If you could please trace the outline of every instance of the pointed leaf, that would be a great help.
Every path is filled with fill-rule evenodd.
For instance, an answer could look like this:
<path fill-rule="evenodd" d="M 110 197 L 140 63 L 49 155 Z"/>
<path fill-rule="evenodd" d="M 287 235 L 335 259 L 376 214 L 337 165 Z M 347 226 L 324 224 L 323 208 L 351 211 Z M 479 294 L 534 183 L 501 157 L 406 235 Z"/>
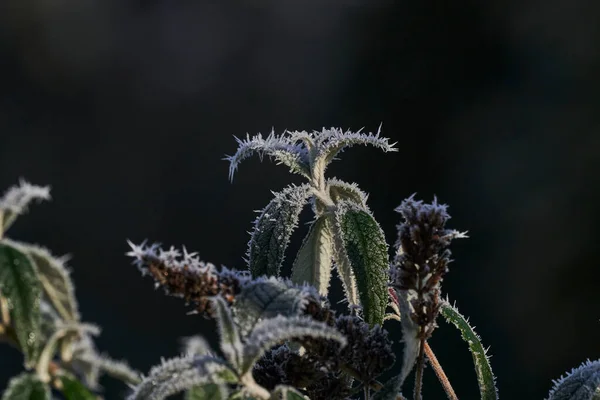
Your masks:
<path fill-rule="evenodd" d="M 275 197 L 264 209 L 256 220 L 254 228 L 248 247 L 248 265 L 253 277 L 264 275 L 271 276 L 278 276 L 292 232 L 297 227 L 299 216 L 310 195 L 309 185 L 293 186 L 286 187 L 282 192 L 274 193 Z"/>
<path fill-rule="evenodd" d="M 3 395 L 1 400 L 50 400 L 51 392 L 49 386 L 38 379 L 36 375 L 27 373 L 23 373 L 9 380 L 8 386 Z"/>
<path fill-rule="evenodd" d="M 402 376 L 398 375 L 393 377 L 387 381 L 379 391 L 374 394 L 372 400 L 395 400 L 400 392 L 402 385 L 403 381 Z"/>
<path fill-rule="evenodd" d="M 387 286 L 389 270 L 388 248 L 383 231 L 373 217 L 367 210 L 349 202 L 341 202 L 335 215 L 343 244 L 343 248 L 354 273 L 364 314 L 364 319 L 371 325 L 382 324 L 388 302 L 388 290 Z"/>
<path fill-rule="evenodd" d="M 13 325 L 21 348 L 25 356 L 25 362 L 27 366 L 32 366 L 39 353 L 40 343 L 41 318 L 40 313 L 41 290 L 35 265 L 29 256 L 22 252 L 20 248 L 6 239 L 0 242 L 0 282 L 1 292 L 8 302 Z"/>
<path fill-rule="evenodd" d="M 128 400 L 161 400 L 178 393 L 189 390 L 198 386 L 209 383 L 217 383 L 219 384 L 223 382 L 219 374 L 224 370 L 229 369 L 223 360 L 209 356 L 202 356 L 198 357 L 190 356 L 185 356 L 163 361 L 161 365 L 153 367 L 147 377 L 135 388 L 133 393 L 128 398 Z"/>
<path fill-rule="evenodd" d="M 66 400 L 97 400 L 97 397 L 92 393 L 78 380 L 73 376 L 65 374 L 61 374 L 59 377 L 60 385 L 60 391 L 64 396 Z"/>
<path fill-rule="evenodd" d="M 294 262 L 292 272 L 291 281 L 301 284 L 305 282 L 315 287 L 321 295 L 327 296 L 331 275 L 333 252 L 333 237 L 330 219 L 326 216 L 321 216 L 311 225 L 310 230 L 303 243 Z"/>
<path fill-rule="evenodd" d="M 217 322 L 220 339 L 220 347 L 226 358 L 231 364 L 237 368 L 241 365 L 242 357 L 242 345 L 238 329 L 232 318 L 231 312 L 224 300 L 220 297 L 212 297 L 212 303 L 216 311 Z"/>
<path fill-rule="evenodd" d="M 243 160 L 254 154 L 258 154 L 261 159 L 266 155 L 275 158 L 280 164 L 284 164 L 290 168 L 290 172 L 300 174 L 310 179 L 310 171 L 307 150 L 300 142 L 301 140 L 300 136 L 286 132 L 281 135 L 276 135 L 273 130 L 265 139 L 260 133 L 251 138 L 248 134 L 245 140 L 237 138 L 238 146 L 236 153 L 232 156 L 226 156 L 225 160 L 230 162 L 229 175 L 230 180 L 233 180 L 233 176 L 239 165 Z"/>
<path fill-rule="evenodd" d="M 398 149 L 393 147 L 396 144 L 390 144 L 388 138 L 380 137 L 380 130 L 375 134 L 371 133 L 365 134 L 360 131 L 356 132 L 347 131 L 345 132 L 341 129 L 332 128 L 330 129 L 323 129 L 318 135 L 318 151 L 319 155 L 317 160 L 324 160 L 325 165 L 329 164 L 338 154 L 346 148 L 356 145 L 370 145 L 379 148 L 385 152 L 389 152 L 398 151 Z"/>
<path fill-rule="evenodd" d="M 64 264 L 64 261 L 53 257 L 48 250 L 35 246 L 25 245 L 27 252 L 36 264 L 40 281 L 45 294 L 48 299 L 57 311 L 66 322 L 76 322 L 80 320 L 77 303 L 74 293 L 74 288 L 68 271 Z"/>
<path fill-rule="evenodd" d="M 460 330 L 463 340 L 467 342 L 473 358 L 482 400 L 494 400 L 498 399 L 498 394 L 495 382 L 495 378 L 492 371 L 486 351 L 481 344 L 480 338 L 471 327 L 466 319 L 460 314 L 458 310 L 446 301 L 443 301 L 441 308 L 441 313 L 447 321 L 453 324 Z"/>
<path fill-rule="evenodd" d="M 211 383 L 197 386 L 186 392 L 185 400 L 226 400 L 229 394 L 226 386 L 222 384 Z"/>
<path fill-rule="evenodd" d="M 573 369 L 564 376 L 561 376 L 558 380 L 554 380 L 554 385 L 549 394 L 548 400 L 600 400 L 600 360 L 592 361 L 588 360 L 578 367 Z"/>
<path fill-rule="evenodd" d="M 351 184 L 334 178 L 327 180 L 327 184 L 329 189 L 330 196 L 335 203 L 345 200 L 356 204 L 363 207 L 366 207 L 366 203 L 369 196 L 364 192 L 354 183 Z"/>
<path fill-rule="evenodd" d="M 2 233 L 8 229 L 16 219 L 20 215 L 26 212 L 30 203 L 35 200 L 39 201 L 50 199 L 50 188 L 33 185 L 23 180 L 21 180 L 18 186 L 11 187 L 0 199 L 0 237 L 2 237 Z"/>
<path fill-rule="evenodd" d="M 309 297 L 317 298 L 317 294 L 311 288 L 293 285 L 288 281 L 283 281 L 273 277 L 266 279 L 259 279 L 244 286 L 242 292 L 237 296 L 232 308 L 234 319 L 238 326 L 243 337 L 247 336 L 254 328 L 259 321 L 280 315 L 287 316 L 296 316 L 301 314 L 304 310 Z"/>
<path fill-rule="evenodd" d="M 277 385 L 273 391 L 270 400 L 305 400 L 308 398 L 304 396 L 292 386 L 282 385 Z"/>
<path fill-rule="evenodd" d="M 342 346 L 346 346 L 346 338 L 340 332 L 324 323 L 315 321 L 307 317 L 287 317 L 280 316 L 270 319 L 264 320 L 257 324 L 255 328 L 245 343 L 244 350 L 242 367 L 240 371 L 240 376 L 252 370 L 254 363 L 264 355 L 272 347 L 285 341 L 299 339 L 305 337 L 319 338 L 337 340 Z"/>
<path fill-rule="evenodd" d="M 355 274 L 353 272 L 351 263 L 346 251 L 344 242 L 342 238 L 342 231 L 340 225 L 334 221 L 333 226 L 334 237 L 333 238 L 334 256 L 333 260 L 336 271 L 343 285 L 345 296 L 350 306 L 356 306 L 360 303 Z"/>

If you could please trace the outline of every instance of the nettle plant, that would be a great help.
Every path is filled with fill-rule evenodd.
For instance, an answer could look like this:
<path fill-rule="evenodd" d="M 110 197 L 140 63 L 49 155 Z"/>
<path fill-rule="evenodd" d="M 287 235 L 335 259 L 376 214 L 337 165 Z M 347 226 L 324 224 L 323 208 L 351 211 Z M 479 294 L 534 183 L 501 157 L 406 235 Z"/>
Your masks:
<path fill-rule="evenodd" d="M 428 343 L 435 329 L 439 313 L 458 328 L 472 355 L 482 400 L 498 399 L 494 376 L 479 337 L 455 307 L 441 297 L 441 283 L 450 262 L 449 244 L 466 234 L 445 227 L 449 217 L 446 206 L 434 201 L 429 204 L 409 197 L 396 209 L 401 215 L 394 255 L 390 258 L 384 233 L 366 204 L 368 196 L 355 185 L 324 176 L 328 165 L 346 148 L 355 145 L 371 145 L 389 153 L 397 149 L 379 134 L 348 133 L 334 128 L 319 132 L 288 132 L 238 140 L 238 152 L 226 158 L 230 163 L 230 179 L 242 161 L 253 154 L 267 155 L 308 180 L 305 184 L 289 186 L 276 194 L 255 220 L 246 256 L 247 268 L 241 272 L 201 261 L 195 253 L 130 242 L 130 255 L 143 275 L 150 275 L 167 294 L 183 298 L 197 313 L 216 320 L 220 337 L 219 350 L 212 349 L 200 335 L 184 339 L 183 354 L 154 366 L 146 376 L 98 352 L 92 338 L 100 332 L 97 326 L 81 321 L 65 258 L 56 258 L 43 248 L 11 240 L 3 235 L 32 200 L 49 200 L 49 189 L 24 183 L 10 189 L 0 201 L 0 338 L 23 352 L 25 372 L 11 379 L 1 400 L 100 399 L 101 389 L 97 381 L 103 372 L 129 385 L 128 400 L 160 400 L 184 392 L 186 400 L 269 400 L 407 399 L 402 391 L 410 391 L 414 400 L 422 399 L 422 378 L 426 361 L 431 365 L 449 399 L 458 398 Z M 587 362 L 556 381 L 548 400 L 581 400 L 600 399 L 600 361 Z M 314 215 L 309 231 L 292 263 L 291 277 L 280 277 L 290 239 L 305 205 L 310 205 Z M 344 314 L 333 310 L 327 295 L 334 268 L 343 286 L 347 309 Z M 396 369 L 392 342 L 383 324 L 401 323 L 404 348 L 401 365 Z M 405 381 L 414 370 L 413 390 L 406 389 Z M 381 383 L 383 373 L 393 377 Z"/>

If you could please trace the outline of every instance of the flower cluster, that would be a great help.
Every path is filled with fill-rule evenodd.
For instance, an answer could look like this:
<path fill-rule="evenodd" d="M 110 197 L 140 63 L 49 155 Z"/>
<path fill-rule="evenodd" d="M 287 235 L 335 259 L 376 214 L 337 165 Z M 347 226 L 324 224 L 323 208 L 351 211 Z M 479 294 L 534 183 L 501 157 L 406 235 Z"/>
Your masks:
<path fill-rule="evenodd" d="M 395 210 L 401 214 L 404 221 L 398 227 L 397 252 L 391 272 L 392 286 L 399 291 L 400 297 L 408 307 L 408 313 L 411 320 L 419 329 L 418 339 L 428 339 L 435 328 L 435 321 L 439 313 L 441 304 L 440 293 L 440 286 L 443 276 L 448 272 L 448 265 L 451 261 L 448 247 L 452 239 L 467 237 L 465 233 L 446 229 L 445 224 L 450 217 L 446 205 L 438 204 L 436 199 L 430 204 L 426 204 L 421 201 L 416 201 L 413 195 L 401 203 Z"/>
<path fill-rule="evenodd" d="M 200 261 L 196 253 L 188 253 L 184 248 L 183 253 L 174 248 L 164 251 L 156 244 L 150 246 L 140 245 L 135 245 L 130 242 L 132 250 L 126 254 L 134 258 L 134 262 L 143 274 L 149 274 L 155 279 L 157 287 L 162 286 L 167 294 L 178 297 L 184 298 L 187 303 L 193 303 L 196 307 L 196 311 L 205 315 L 210 314 L 211 304 L 209 298 L 220 294 L 230 305 L 234 300 L 236 295 L 240 293 L 242 286 L 251 279 L 248 274 L 223 268 L 219 271 L 213 264 Z"/>

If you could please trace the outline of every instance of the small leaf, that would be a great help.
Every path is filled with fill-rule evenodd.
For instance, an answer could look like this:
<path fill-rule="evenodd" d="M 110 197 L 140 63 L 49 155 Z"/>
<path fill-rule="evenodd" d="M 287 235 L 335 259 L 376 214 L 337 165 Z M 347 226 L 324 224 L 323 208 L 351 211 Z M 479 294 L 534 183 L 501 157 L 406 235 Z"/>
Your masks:
<path fill-rule="evenodd" d="M 67 322 L 76 322 L 80 320 L 77 303 L 74 293 L 74 288 L 68 271 L 64 265 L 64 261 L 54 257 L 46 249 L 34 246 L 23 245 L 29 255 L 36 264 L 40 281 L 45 294 L 48 299 L 63 319 Z"/>
<path fill-rule="evenodd" d="M 452 306 L 445 300 L 441 306 L 441 313 L 447 321 L 455 325 L 460 330 L 463 340 L 467 342 L 473 358 L 482 400 L 494 400 L 498 399 L 498 393 L 495 384 L 495 379 L 486 352 L 481 343 L 480 338 L 471 327 L 466 319 L 459 312 L 456 308 Z"/>
<path fill-rule="evenodd" d="M 224 300 L 220 297 L 212 297 L 212 303 L 216 311 L 217 323 L 219 331 L 220 341 L 220 347 L 226 358 L 234 367 L 239 368 L 242 360 L 242 345 L 238 329 L 233 320 L 231 313 Z"/>
<path fill-rule="evenodd" d="M 327 183 L 330 195 L 333 201 L 337 203 L 344 200 L 352 202 L 360 206 L 365 207 L 368 197 L 366 193 L 359 189 L 358 185 L 354 183 L 351 184 L 334 178 L 332 179 L 328 179 Z"/>
<path fill-rule="evenodd" d="M 66 374 L 62 374 L 58 376 L 60 383 L 60 390 L 64 396 L 66 400 L 97 400 L 96 396 L 92 393 L 78 380 L 74 377 Z"/>
<path fill-rule="evenodd" d="M 35 374 L 23 373 L 9 380 L 8 386 L 3 395 L 1 400 L 50 400 L 51 392 L 49 386 L 38 379 Z"/>
<path fill-rule="evenodd" d="M 356 132 L 349 131 L 345 132 L 341 129 L 332 128 L 330 129 L 323 129 L 317 136 L 318 141 L 317 145 L 319 155 L 316 161 L 323 160 L 326 165 L 333 161 L 338 154 L 346 148 L 356 145 L 370 145 L 379 148 L 385 152 L 389 152 L 398 151 L 398 149 L 393 147 L 395 144 L 390 144 L 388 138 L 380 137 L 380 130 L 375 134 L 371 133 L 365 134 L 360 131 Z"/>
<path fill-rule="evenodd" d="M 271 400 L 305 400 L 308 398 L 304 396 L 293 387 L 285 385 L 277 385 L 273 391 L 271 395 Z"/>
<path fill-rule="evenodd" d="M 231 308 L 236 322 L 243 337 L 247 336 L 254 328 L 257 323 L 261 320 L 271 318 L 278 315 L 291 316 L 300 315 L 304 310 L 309 296 L 313 296 L 310 289 L 305 287 L 293 285 L 287 282 L 272 277 L 267 279 L 258 279 L 246 285 L 238 296 Z"/>
<path fill-rule="evenodd" d="M 388 301 L 388 290 L 387 286 L 389 270 L 388 248 L 383 231 L 379 225 L 368 211 L 352 203 L 342 202 L 338 206 L 335 216 L 343 244 L 343 248 L 354 273 L 364 314 L 364 319 L 372 326 L 376 324 L 382 325 Z"/>
<path fill-rule="evenodd" d="M 147 377 L 135 388 L 133 393 L 128 398 L 128 400 L 162 400 L 172 395 L 209 383 L 222 383 L 219 373 L 229 368 L 223 360 L 209 356 L 185 356 L 164 361 L 161 365 L 153 367 Z"/>
<path fill-rule="evenodd" d="M 21 180 L 18 186 L 11 187 L 0 199 L 0 235 L 9 228 L 19 215 L 24 214 L 27 210 L 30 203 L 35 200 L 39 201 L 50 199 L 50 188 L 33 185 L 23 180 Z"/>
<path fill-rule="evenodd" d="M 282 192 L 274 193 L 274 198 L 263 210 L 255 222 L 247 253 L 248 265 L 253 277 L 264 275 L 271 276 L 279 276 L 280 270 L 291 235 L 298 224 L 299 215 L 306 203 L 310 194 L 310 187 L 307 185 L 295 186 L 286 187 Z"/>
<path fill-rule="evenodd" d="M 399 374 L 387 381 L 379 391 L 374 394 L 372 400 L 395 400 L 400 392 L 404 380 Z"/>
<path fill-rule="evenodd" d="M 340 332 L 324 323 L 315 321 L 307 317 L 289 317 L 279 316 L 274 318 L 264 320 L 258 323 L 252 333 L 247 339 L 244 347 L 243 362 L 240 371 L 240 376 L 252 370 L 254 363 L 259 359 L 270 349 L 276 345 L 289 340 L 299 339 L 305 337 L 329 339 L 336 340 L 344 347 L 347 342 L 346 338 Z"/>
<path fill-rule="evenodd" d="M 311 225 L 309 233 L 307 234 L 294 262 L 292 270 L 291 280 L 299 284 L 306 282 L 316 288 L 321 295 L 327 296 L 331 275 L 333 252 L 333 238 L 330 219 L 326 216 L 321 216 Z"/>
<path fill-rule="evenodd" d="M 187 337 L 181 339 L 183 352 L 187 354 L 200 355 L 207 355 L 211 353 L 211 348 L 207 341 L 203 337 L 198 335 Z"/>
<path fill-rule="evenodd" d="M 226 386 L 222 384 L 211 383 L 197 386 L 186 392 L 185 400 L 226 400 L 229 394 Z"/>
<path fill-rule="evenodd" d="M 558 380 L 554 380 L 554 385 L 549 394 L 548 400 L 600 400 L 600 360 L 592 361 L 588 360 L 578 367 L 573 369 L 564 376 L 561 376 Z"/>
<path fill-rule="evenodd" d="M 36 268 L 31 258 L 22 251 L 20 247 L 5 239 L 0 242 L 0 285 L 2 294 L 8 301 L 12 321 L 21 349 L 24 353 L 26 366 L 32 367 L 39 353 L 40 345 L 41 316 L 40 311 L 41 291 Z"/>

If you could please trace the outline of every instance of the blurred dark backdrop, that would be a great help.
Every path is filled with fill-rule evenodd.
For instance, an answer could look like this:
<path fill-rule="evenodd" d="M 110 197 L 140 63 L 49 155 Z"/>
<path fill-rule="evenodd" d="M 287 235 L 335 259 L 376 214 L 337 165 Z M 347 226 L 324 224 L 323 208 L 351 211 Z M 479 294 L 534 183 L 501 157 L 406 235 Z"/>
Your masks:
<path fill-rule="evenodd" d="M 125 239 L 158 241 L 197 250 L 203 259 L 241 269 L 253 213 L 290 180 L 286 169 L 252 159 L 243 164 L 232 185 L 227 180 L 227 163 L 220 159 L 237 148 L 232 135 L 335 126 L 373 131 L 383 122 L 382 133 L 398 142 L 399 154 L 383 154 L 365 147 L 348 150 L 330 172 L 343 179 L 358 182 L 370 195 L 370 206 L 393 243 L 398 216 L 392 209 L 411 193 L 430 201 L 434 194 L 450 206 L 452 229 L 469 230 L 471 239 L 454 243 L 454 262 L 443 288 L 472 321 L 490 349 L 501 395 L 503 399 L 542 399 L 553 379 L 588 358 L 600 358 L 598 212 L 600 153 L 600 2 L 590 0 L 395 1 L 391 0 L 282 1 L 242 1 L 2 0 L 0 7 L 0 188 L 6 188 L 21 178 L 52 186 L 53 202 L 35 207 L 11 229 L 9 236 L 46 245 L 57 254 L 72 253 L 71 265 L 84 319 L 103 326 L 99 348 L 145 372 L 162 357 L 178 354 L 178 337 L 204 332 L 214 340 L 213 322 L 189 315 L 180 300 L 164 296 L 129 263 Z M 442 324 L 431 342 L 462 399 L 477 399 L 477 388 L 469 353 L 456 332 Z M 20 369 L 20 355 L 7 347 L 0 349 L 0 388 Z M 121 399 L 126 387 L 106 379 L 107 399 Z M 430 370 L 424 397 L 444 398 Z M 298 248 L 303 233 L 295 234 L 291 252 Z M 399 330 L 392 328 L 400 355 Z"/>

